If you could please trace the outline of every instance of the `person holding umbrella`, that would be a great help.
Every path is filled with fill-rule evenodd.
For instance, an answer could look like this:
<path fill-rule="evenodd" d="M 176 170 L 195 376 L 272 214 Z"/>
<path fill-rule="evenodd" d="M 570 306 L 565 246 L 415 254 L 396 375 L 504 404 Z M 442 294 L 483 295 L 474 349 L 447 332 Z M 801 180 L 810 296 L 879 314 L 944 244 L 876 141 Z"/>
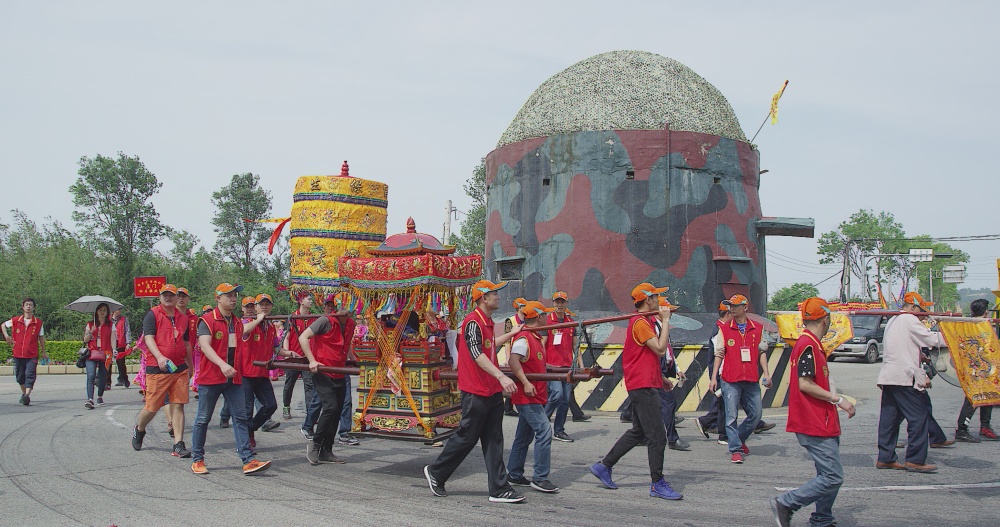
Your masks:
<path fill-rule="evenodd" d="M 83 336 L 83 341 L 88 349 L 89 355 L 86 361 L 86 387 L 87 399 L 84 406 L 89 410 L 94 410 L 94 387 L 97 383 L 97 405 L 104 406 L 103 395 L 106 388 L 108 370 L 106 366 L 106 359 L 108 354 L 112 349 L 112 326 L 108 303 L 100 303 L 95 309 L 92 321 L 87 323 Z"/>

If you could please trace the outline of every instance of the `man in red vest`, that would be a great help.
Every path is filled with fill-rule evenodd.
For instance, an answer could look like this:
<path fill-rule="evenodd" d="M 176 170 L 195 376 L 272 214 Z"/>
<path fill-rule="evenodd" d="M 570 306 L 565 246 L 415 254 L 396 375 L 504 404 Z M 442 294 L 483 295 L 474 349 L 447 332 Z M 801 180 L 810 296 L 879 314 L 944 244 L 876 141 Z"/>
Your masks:
<path fill-rule="evenodd" d="M 310 464 L 329 463 L 344 464 L 345 460 L 333 454 L 332 450 L 346 395 L 345 374 L 320 372 L 319 366 L 338 367 L 345 367 L 355 328 L 355 321 L 346 308 L 347 303 L 345 297 L 335 296 L 331 299 L 332 312 L 318 318 L 298 337 L 302 352 L 308 360 L 314 389 L 320 401 L 320 411 L 312 441 L 307 442 L 306 456 Z"/>
<path fill-rule="evenodd" d="M 516 325 L 523 324 L 523 317 L 520 309 L 529 302 L 522 297 L 518 297 L 512 303 L 515 312 L 505 320 L 505 333 L 510 331 Z M 500 347 L 497 356 L 497 362 L 500 367 L 505 367 L 509 366 L 511 341 Z M 510 397 L 504 397 L 505 411 L 505 415 L 513 417 L 517 417 L 518 413 L 516 408 L 513 404 Z"/>
<path fill-rule="evenodd" d="M 258 429 L 269 432 L 280 426 L 279 422 L 269 419 L 278 409 L 267 366 L 254 366 L 253 361 L 270 361 L 278 350 L 279 356 L 287 356 L 288 352 L 281 352 L 274 325 L 262 319 L 270 314 L 273 304 L 270 294 L 262 293 L 253 298 L 247 297 L 256 309 L 253 314 L 256 318 L 243 318 L 244 328 L 250 330 L 249 336 L 245 337 L 247 353 L 243 354 L 242 369 L 242 384 L 244 391 L 246 414 L 248 418 L 251 448 L 256 448 L 255 433 Z M 255 399 L 260 403 L 260 408 L 254 413 Z"/>
<path fill-rule="evenodd" d="M 759 351 L 762 341 L 762 327 L 747 318 L 748 300 L 744 295 L 736 294 L 729 299 L 733 316 L 729 323 L 720 326 L 724 349 L 724 358 L 715 357 L 709 390 L 715 392 L 720 374 L 726 418 L 726 434 L 732 464 L 742 464 L 749 449 L 744 442 L 753 432 L 762 415 L 762 402 L 759 382 L 769 389 L 772 385 L 768 371 L 767 356 Z M 738 409 L 742 405 L 748 416 L 737 426 Z M 718 373 L 724 362 L 724 368 Z"/>
<path fill-rule="evenodd" d="M 115 361 L 118 371 L 118 379 L 115 386 L 122 386 L 128 388 L 131 384 L 128 378 L 126 360 L 126 351 L 130 340 L 131 330 L 128 319 L 123 314 L 122 309 L 118 309 L 113 312 L 111 317 L 113 336 L 113 343 L 115 350 Z"/>
<path fill-rule="evenodd" d="M 30 404 L 30 397 L 36 378 L 37 366 L 39 355 L 46 359 L 50 358 L 45 349 L 44 329 L 42 320 L 34 316 L 35 302 L 33 298 L 27 297 L 22 302 L 22 315 L 11 319 L 0 326 L 2 332 L 7 343 L 12 346 L 12 350 L 16 380 L 23 392 L 19 402 L 26 406 Z"/>
<path fill-rule="evenodd" d="M 473 285 L 471 296 L 477 307 L 462 321 L 458 343 L 458 386 L 462 394 L 462 418 L 458 428 L 433 464 L 424 467 L 424 474 L 433 495 L 446 497 L 445 483 L 475 446 L 481 441 L 488 475 L 489 501 L 500 503 L 514 503 L 524 501 L 525 497 L 511 487 L 503 461 L 503 438 L 502 421 L 504 412 L 503 395 L 512 395 L 516 390 L 516 384 L 499 369 L 496 362 L 497 346 L 501 346 L 522 330 L 520 323 L 514 326 L 511 331 L 498 337 L 494 337 L 494 324 L 491 316 L 500 306 L 499 290 L 506 286 L 507 282 L 494 283 L 488 280 L 480 280 Z"/>
<path fill-rule="evenodd" d="M 560 490 L 549 479 L 552 432 L 544 406 L 548 401 L 548 383 L 544 381 L 529 381 L 525 374 L 546 373 L 546 349 L 542 339 L 541 331 L 529 331 L 546 323 L 541 315 L 552 312 L 539 302 L 531 301 L 521 308 L 524 319 L 524 329 L 512 339 L 510 367 L 515 377 L 524 388 L 513 393 L 512 399 L 519 412 L 518 424 L 508 460 L 508 482 L 515 485 L 529 486 L 541 492 L 551 493 Z M 534 459 L 533 476 L 530 480 L 526 478 L 524 467 L 528 448 L 534 438 Z"/>
<path fill-rule="evenodd" d="M 303 380 L 304 390 L 304 408 L 313 424 L 318 417 L 320 403 L 314 396 L 311 373 L 306 371 L 288 370 L 285 374 L 283 393 L 283 404 L 282 417 L 285 421 L 291 419 L 290 407 L 296 383 L 300 376 Z M 308 319 L 292 319 L 286 333 L 282 348 L 291 351 L 295 356 L 302 357 L 302 351 L 298 338 L 313 321 Z M 299 307 L 292 315 L 309 315 L 314 304 L 314 300 L 310 293 L 304 291 L 296 294 L 295 299 Z M 311 441 L 313 434 L 312 424 L 307 428 L 304 422 L 301 432 L 307 441 Z M 310 421 L 307 417 L 306 422 Z"/>
<path fill-rule="evenodd" d="M 244 287 L 227 283 L 218 284 L 215 292 L 217 305 L 215 309 L 201 317 L 198 326 L 199 345 L 202 352 L 201 363 L 199 367 L 199 400 L 197 416 L 192 431 L 192 472 L 201 476 L 209 472 L 204 461 L 207 428 L 220 396 L 224 398 L 232 414 L 234 438 L 237 452 L 243 464 L 243 475 L 259 474 L 270 467 L 271 461 L 258 461 L 249 444 L 249 434 L 244 395 L 242 386 L 241 357 L 247 352 L 245 339 L 250 332 L 234 312 L 237 306 L 237 295 Z M 259 322 L 263 320 L 263 314 L 259 314 L 255 320 Z"/>
<path fill-rule="evenodd" d="M 545 409 L 547 416 L 551 419 L 554 413 L 553 428 L 553 439 L 564 442 L 571 442 L 575 441 L 565 432 L 565 425 L 572 395 L 573 384 L 566 381 L 549 381 L 548 386 L 549 399 Z M 550 331 L 546 344 L 546 359 L 547 365 L 555 367 L 571 367 L 574 360 L 574 352 L 577 348 L 576 327 L 569 327 Z M 567 312 L 568 294 L 562 291 L 556 291 L 552 296 L 554 311 L 547 315 L 546 325 L 552 325 L 575 321 Z M 582 357 L 577 356 L 578 368 L 583 368 Z"/>
<path fill-rule="evenodd" d="M 661 408 L 659 389 L 664 386 L 660 361 L 665 355 L 669 346 L 669 320 L 672 312 L 669 306 L 660 306 L 659 297 L 667 288 L 656 288 L 647 281 L 636 286 L 631 293 L 637 313 L 630 318 L 622 353 L 622 366 L 625 386 L 632 404 L 632 427 L 622 435 L 604 458 L 589 468 L 607 489 L 618 489 L 612 478 L 612 468 L 622 457 L 641 442 L 646 440 L 651 479 L 650 496 L 678 501 L 684 497 L 668 485 L 663 476 L 663 462 L 667 439 Z M 658 334 L 656 330 L 657 317 L 661 327 Z M 649 312 L 658 313 L 658 317 L 652 316 Z"/>
<path fill-rule="evenodd" d="M 810 525 L 835 525 L 832 507 L 844 478 L 839 451 L 841 429 L 837 408 L 844 410 L 850 419 L 856 414 L 853 404 L 832 391 L 826 357 L 820 337 L 826 334 L 830 326 L 830 308 L 825 300 L 813 297 L 803 301 L 801 313 L 805 329 L 794 345 L 788 364 L 794 369 L 796 379 L 789 383 L 788 420 L 786 430 L 796 434 L 799 444 L 803 446 L 813 460 L 817 471 L 816 477 L 795 489 L 771 499 L 770 503 L 777 525 L 788 527 L 792 514 L 799 509 L 814 502 L 817 508 L 810 518 Z"/>

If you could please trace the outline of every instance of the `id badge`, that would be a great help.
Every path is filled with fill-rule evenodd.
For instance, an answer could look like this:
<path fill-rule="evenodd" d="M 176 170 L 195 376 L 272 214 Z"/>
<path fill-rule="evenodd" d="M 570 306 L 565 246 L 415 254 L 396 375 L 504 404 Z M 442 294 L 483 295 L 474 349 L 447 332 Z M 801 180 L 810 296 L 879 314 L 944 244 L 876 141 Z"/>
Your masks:
<path fill-rule="evenodd" d="M 553 345 L 560 345 L 562 341 L 562 333 L 560 330 L 558 333 L 557 331 L 553 337 Z"/>
<path fill-rule="evenodd" d="M 741 347 L 741 356 L 742 362 L 750 362 L 751 360 L 751 351 L 749 347 Z"/>
<path fill-rule="evenodd" d="M 175 329 L 177 328 L 173 329 L 173 336 L 174 340 L 177 340 L 179 333 L 177 329 Z"/>
<path fill-rule="evenodd" d="M 235 348 L 237 344 L 235 334 L 231 333 L 230 332 L 228 339 L 228 347 L 233 348 Z"/>

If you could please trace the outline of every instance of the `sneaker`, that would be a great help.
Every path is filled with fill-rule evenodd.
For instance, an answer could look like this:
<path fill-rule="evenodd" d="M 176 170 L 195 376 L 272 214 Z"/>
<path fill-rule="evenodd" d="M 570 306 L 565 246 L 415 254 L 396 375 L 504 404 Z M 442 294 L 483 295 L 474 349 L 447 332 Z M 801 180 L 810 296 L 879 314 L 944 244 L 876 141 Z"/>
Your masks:
<path fill-rule="evenodd" d="M 175 443 L 171 455 L 173 456 L 183 458 L 191 458 L 191 452 L 187 449 L 185 443 L 182 441 L 178 441 L 180 442 Z"/>
<path fill-rule="evenodd" d="M 345 464 L 346 460 L 337 456 L 330 450 L 321 450 L 319 454 L 319 462 L 324 463 L 341 464 Z"/>
<path fill-rule="evenodd" d="M 125 382 L 121 380 L 120 380 L 114 385 L 117 387 L 123 387 L 125 386 Z"/>
<path fill-rule="evenodd" d="M 313 439 L 313 433 L 308 430 L 304 428 L 301 428 L 300 431 L 303 436 L 305 440 L 311 442 Z"/>
<path fill-rule="evenodd" d="M 675 416 L 675 425 L 679 425 L 681 423 L 685 421 L 685 417 L 681 416 Z"/>
<path fill-rule="evenodd" d="M 676 440 L 678 441 L 668 443 L 669 448 L 674 450 L 683 451 L 690 451 L 690 444 L 680 439 Z"/>
<path fill-rule="evenodd" d="M 776 424 L 763 421 L 759 421 L 753 432 L 753 433 L 758 434 L 763 432 L 768 431 L 776 427 Z"/>
<path fill-rule="evenodd" d="M 731 462 L 735 464 L 741 464 L 744 462 L 743 455 L 741 452 L 735 452 L 731 454 Z"/>
<path fill-rule="evenodd" d="M 627 416 L 621 415 L 620 418 L 620 422 L 624 423 L 628 423 L 630 424 L 632 423 L 632 419 L 631 416 L 625 417 Z"/>
<path fill-rule="evenodd" d="M 174 430 L 172 426 L 172 424 L 168 423 L 168 425 L 166 429 L 166 434 L 171 436 L 174 434 Z"/>
<path fill-rule="evenodd" d="M 524 486 L 528 486 L 533 482 L 529 480 L 523 476 L 518 477 L 508 474 L 507 480 L 509 484 L 513 485 Z"/>
<path fill-rule="evenodd" d="M 255 449 L 256 447 L 255 433 L 250 431 L 249 436 L 249 445 L 251 449 Z"/>
<path fill-rule="evenodd" d="M 553 438 L 559 441 L 566 442 L 574 442 L 574 439 L 573 439 L 564 432 L 558 432 L 553 435 Z"/>
<path fill-rule="evenodd" d="M 243 475 L 250 475 L 266 471 L 271 465 L 271 461 L 264 461 L 262 462 L 254 459 L 247 463 L 243 465 Z"/>
<path fill-rule="evenodd" d="M 18 402 L 23 405 L 24 403 L 25 405 L 25 397 L 27 397 L 23 394 L 22 394 Z"/>
<path fill-rule="evenodd" d="M 982 441 L 980 439 L 974 436 L 967 430 L 956 430 L 955 435 L 955 440 L 959 442 L 974 443 L 979 443 Z"/>
<path fill-rule="evenodd" d="M 788 507 L 779 502 L 776 498 L 769 499 L 771 510 L 772 510 L 777 527 L 789 527 L 793 511 Z"/>
<path fill-rule="evenodd" d="M 90 410 L 93 410 L 95 407 L 93 400 L 89 400 L 89 398 L 85 403 L 84 407 Z"/>
<path fill-rule="evenodd" d="M 265 432 L 270 432 L 279 427 L 282 423 L 269 419 L 261 426 L 261 430 Z"/>
<path fill-rule="evenodd" d="M 314 465 L 318 465 L 319 461 L 320 449 L 316 447 L 314 442 L 310 441 L 307 444 L 307 448 L 306 457 L 310 464 Z"/>
<path fill-rule="evenodd" d="M 980 428 L 980 438 L 984 440 L 993 441 L 1000 440 L 1000 437 L 995 433 L 991 427 L 987 426 Z"/>
<path fill-rule="evenodd" d="M 125 388 L 127 389 L 131 386 L 131 382 L 129 380 L 125 380 L 124 383 Z"/>
<path fill-rule="evenodd" d="M 547 480 L 537 480 L 539 481 L 532 480 L 530 483 L 531 488 L 541 492 L 548 493 L 553 493 L 558 492 L 559 488 Z"/>
<path fill-rule="evenodd" d="M 147 433 L 144 431 L 139 431 L 136 425 L 133 430 L 133 434 L 131 442 L 133 449 L 137 451 L 141 450 L 142 445 L 144 437 Z"/>
<path fill-rule="evenodd" d="M 220 419 L 220 428 L 229 428 L 230 424 L 229 419 Z"/>
<path fill-rule="evenodd" d="M 505 410 L 504 415 L 506 416 L 515 417 L 519 417 L 519 414 L 516 409 L 513 409 L 509 410 Z"/>
<path fill-rule="evenodd" d="M 701 420 L 696 418 L 695 421 L 696 428 L 700 434 L 704 436 L 705 440 L 711 438 L 707 429 L 702 426 Z"/>
<path fill-rule="evenodd" d="M 192 463 L 191 469 L 194 474 L 201 475 L 208 474 L 209 472 L 203 460 L 199 460 Z"/>
<path fill-rule="evenodd" d="M 583 414 L 581 415 L 572 417 L 572 422 L 586 422 L 590 420 L 592 416 L 591 416 L 587 414 Z"/>
<path fill-rule="evenodd" d="M 721 445 L 728 446 L 728 440 L 724 438 L 719 438 L 717 441 L 717 443 Z"/>
<path fill-rule="evenodd" d="M 336 441 L 338 445 L 352 446 L 360 445 L 360 441 L 352 437 L 344 435 L 339 435 Z"/>
<path fill-rule="evenodd" d="M 27 406 L 30 405 L 30 396 L 28 395 L 24 395 L 24 398 L 23 405 Z"/>
<path fill-rule="evenodd" d="M 606 488 L 614 490 L 619 488 L 612 479 L 612 470 L 601 462 L 598 462 L 593 465 L 590 468 L 591 473 L 597 477 Z"/>
<path fill-rule="evenodd" d="M 750 454 L 750 450 L 746 444 L 742 443 L 740 450 L 744 455 L 748 455 Z"/>
<path fill-rule="evenodd" d="M 490 502 L 499 503 L 517 503 L 525 501 L 525 497 L 512 488 L 509 488 L 496 496 L 490 495 L 489 500 Z"/>
<path fill-rule="evenodd" d="M 679 500 L 683 498 L 683 495 L 671 488 L 668 483 L 662 477 L 660 480 L 652 484 L 650 488 L 650 496 L 671 500 Z"/>
<path fill-rule="evenodd" d="M 429 469 L 429 465 L 424 467 L 423 471 L 429 487 L 433 495 L 439 497 L 447 497 L 447 491 L 446 491 L 443 483 L 439 483 L 430 473 Z"/>
<path fill-rule="evenodd" d="M 290 408 L 289 406 L 284 406 L 282 412 L 282 418 L 285 420 L 289 420 L 291 419 Z"/>

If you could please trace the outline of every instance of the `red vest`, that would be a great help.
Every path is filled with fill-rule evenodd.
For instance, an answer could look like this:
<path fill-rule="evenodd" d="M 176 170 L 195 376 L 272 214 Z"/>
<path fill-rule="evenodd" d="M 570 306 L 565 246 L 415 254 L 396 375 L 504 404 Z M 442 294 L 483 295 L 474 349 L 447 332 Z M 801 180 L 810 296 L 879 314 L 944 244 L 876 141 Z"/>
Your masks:
<path fill-rule="evenodd" d="M 199 317 L 193 309 L 189 308 L 187 312 L 188 326 L 188 337 L 193 349 L 198 347 L 198 342 L 197 329 Z"/>
<path fill-rule="evenodd" d="M 546 344 L 546 360 L 549 365 L 557 367 L 568 367 L 572 366 L 573 355 L 574 351 L 573 346 L 573 336 L 575 328 L 571 327 L 550 331 Z M 547 325 L 551 325 L 569 322 L 573 322 L 573 320 L 569 315 L 565 315 L 563 321 L 558 319 L 556 313 L 548 313 Z M 561 341 L 558 345 L 554 343 L 556 339 L 556 334 L 561 334 Z"/>
<path fill-rule="evenodd" d="M 760 378 L 759 357 L 759 345 L 761 341 L 762 327 L 748 319 L 745 334 L 741 334 L 734 319 L 728 324 L 721 326 L 725 349 L 724 367 L 722 373 L 722 380 L 731 383 L 744 381 L 749 382 L 758 382 Z M 742 349 L 745 347 L 749 348 L 750 360 L 745 362 L 742 359 Z"/>
<path fill-rule="evenodd" d="M 186 347 L 183 339 L 188 327 L 187 316 L 175 308 L 173 321 L 168 317 L 163 307 L 159 305 L 152 308 L 156 323 L 156 332 L 154 336 L 154 340 L 161 355 L 172 361 L 176 366 L 186 363 Z M 157 361 L 150 350 L 145 350 L 147 365 L 156 365 Z"/>
<path fill-rule="evenodd" d="M 295 328 L 289 328 L 288 334 L 289 336 L 289 340 L 288 349 L 301 357 L 303 353 L 298 337 L 308 328 L 312 321 L 311 319 L 293 319 L 291 321 Z M 298 315 L 304 314 L 297 311 L 293 314 Z M 314 346 L 314 341 L 310 341 L 310 346 Z"/>
<path fill-rule="evenodd" d="M 528 351 L 527 360 L 519 363 L 525 373 L 546 373 L 546 356 L 548 351 L 542 345 L 540 336 L 534 332 L 523 330 L 513 338 L 512 343 L 524 339 L 528 345 Z M 546 381 L 531 381 L 537 393 L 529 399 L 520 387 L 511 397 L 513 404 L 535 404 L 546 405 L 548 398 Z M 517 355 L 512 353 L 510 361 L 520 360 Z"/>
<path fill-rule="evenodd" d="M 246 338 L 245 346 L 246 352 L 242 354 L 242 360 L 241 369 L 243 377 L 252 378 L 263 378 L 268 377 L 268 371 L 266 367 L 254 366 L 252 361 L 267 361 L 271 359 L 273 355 L 273 328 L 268 321 L 264 321 L 256 326 Z M 253 320 L 250 317 L 242 320 L 244 324 Z M 271 333 L 267 332 L 267 328 L 271 329 Z"/>
<path fill-rule="evenodd" d="M 310 346 L 316 361 L 325 366 L 342 367 L 346 365 L 348 349 L 354 333 L 355 323 L 352 318 L 347 317 L 343 325 L 335 315 L 325 315 L 332 325 L 329 331 L 312 339 Z M 323 373 L 329 377 L 336 379 L 344 379 L 344 374 L 330 373 Z"/>
<path fill-rule="evenodd" d="M 24 317 L 22 316 L 14 317 L 12 322 L 13 356 L 15 358 L 37 358 L 39 354 L 39 346 L 38 341 L 42 326 L 42 320 L 34 316 L 26 327 L 24 323 Z"/>
<path fill-rule="evenodd" d="M 91 339 L 87 344 L 88 349 L 91 350 L 89 360 L 95 360 L 104 361 L 108 352 L 112 352 L 111 343 L 111 324 L 107 323 L 95 328 L 92 322 L 88 322 L 87 326 L 92 329 L 92 335 Z"/>
<path fill-rule="evenodd" d="M 797 367 L 800 356 L 808 346 L 812 346 L 816 369 L 813 379 L 819 387 L 829 391 L 829 371 L 825 354 L 821 342 L 807 329 L 802 334 L 793 347 L 788 365 L 791 370 L 789 389 L 788 417 L 785 431 L 819 437 L 835 437 L 841 434 L 837 406 L 801 392 L 798 383 Z"/>
<path fill-rule="evenodd" d="M 644 388 L 662 388 L 662 377 L 660 367 L 660 357 L 644 343 L 635 342 L 633 331 L 635 324 L 641 320 L 645 320 L 649 323 L 651 328 L 655 330 L 655 324 L 652 316 L 634 316 L 629 319 L 627 333 L 622 352 L 622 367 L 625 386 L 628 391 Z"/>
<path fill-rule="evenodd" d="M 228 323 L 219 310 L 216 308 L 201 317 L 201 320 L 205 322 L 211 334 L 211 341 L 210 346 L 222 360 L 226 361 L 228 354 L 229 330 Z M 220 367 L 210 361 L 206 354 L 202 353 L 198 371 L 198 385 L 225 384 L 228 380 L 223 374 Z M 232 316 L 236 344 L 233 365 L 237 372 L 232 379 L 234 384 L 241 384 L 242 377 L 240 369 L 242 354 L 246 353 L 246 342 L 242 339 L 243 325 L 239 317 L 234 314 Z"/>
<path fill-rule="evenodd" d="M 126 320 L 124 315 L 117 320 L 112 322 L 115 328 L 115 332 L 117 341 L 114 344 L 116 349 L 126 348 L 128 345 L 128 340 L 125 334 L 125 324 Z"/>
<path fill-rule="evenodd" d="M 465 329 L 468 323 L 472 322 L 478 326 L 483 336 L 482 353 L 496 366 L 496 351 L 494 341 L 494 324 L 492 319 L 485 315 L 478 307 L 463 319 L 457 341 L 458 365 L 458 386 L 461 391 L 486 397 L 503 392 L 499 381 L 481 368 L 472 357 L 465 340 Z"/>

